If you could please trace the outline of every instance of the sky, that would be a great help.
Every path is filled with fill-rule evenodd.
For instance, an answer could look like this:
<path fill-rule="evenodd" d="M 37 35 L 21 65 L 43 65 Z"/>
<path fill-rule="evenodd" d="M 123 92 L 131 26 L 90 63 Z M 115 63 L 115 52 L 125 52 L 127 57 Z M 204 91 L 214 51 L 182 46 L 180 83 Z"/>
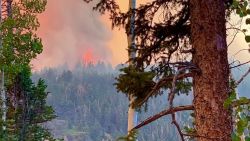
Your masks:
<path fill-rule="evenodd" d="M 48 0 L 46 11 L 40 15 L 39 14 L 40 27 L 38 31 L 38 35 L 42 38 L 44 49 L 43 53 L 36 58 L 33 62 L 33 66 L 35 70 L 39 70 L 45 67 L 55 67 L 67 63 L 71 67 L 78 62 L 83 60 L 83 57 L 87 61 L 93 61 L 100 60 L 111 61 L 112 57 L 112 53 L 108 47 L 108 43 L 112 37 L 112 31 L 107 28 L 105 24 L 101 21 L 100 16 L 98 13 L 93 12 L 91 6 L 87 5 L 81 0 L 60 0 L 60 2 L 57 0 Z"/>
<path fill-rule="evenodd" d="M 71 69 L 79 62 L 90 62 L 95 63 L 99 61 L 102 61 L 110 63 L 114 66 L 118 64 L 126 62 L 127 58 L 127 40 L 125 32 L 122 28 L 121 30 L 116 29 L 112 30 L 110 22 L 107 15 L 101 15 L 97 12 L 92 11 L 93 4 L 87 4 L 81 0 L 59 0 L 48 0 L 45 12 L 39 15 L 40 27 L 37 33 L 40 38 L 41 36 L 44 47 L 44 51 L 32 62 L 34 71 L 40 70 L 46 67 L 56 67 L 66 63 Z M 244 36 L 239 34 L 236 38 L 234 43 L 229 48 L 229 56 L 233 56 L 234 53 L 243 48 L 248 48 L 248 45 L 244 41 Z M 243 51 L 236 56 L 239 60 L 243 62 L 250 58 L 248 51 Z M 128 9 L 128 0 L 117 0 L 122 10 L 125 11 Z M 144 3 L 150 0 L 138 0 L 137 5 Z M 229 36 L 228 41 L 232 40 L 232 36 Z"/>

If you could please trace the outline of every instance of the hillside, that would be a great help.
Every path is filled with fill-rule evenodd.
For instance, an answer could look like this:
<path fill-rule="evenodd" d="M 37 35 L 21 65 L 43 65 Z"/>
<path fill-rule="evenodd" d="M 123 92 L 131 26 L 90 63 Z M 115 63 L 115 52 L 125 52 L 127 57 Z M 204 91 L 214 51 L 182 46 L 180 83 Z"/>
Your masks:
<path fill-rule="evenodd" d="M 67 70 L 67 67 L 63 67 L 52 69 L 46 69 L 33 75 L 33 79 L 36 80 L 41 77 L 45 79 L 48 86 L 49 94 L 47 102 L 54 107 L 58 117 L 53 121 L 46 125 L 46 126 L 52 130 L 53 134 L 57 137 L 65 138 L 65 140 L 72 141 L 112 141 L 121 136 L 126 134 L 126 130 L 128 101 L 124 95 L 117 92 L 114 87 L 115 79 L 118 73 L 118 69 L 114 69 L 109 65 L 101 63 L 94 65 L 79 65 L 73 70 Z M 178 140 L 176 135 L 175 126 L 171 125 L 171 121 L 169 117 L 165 117 L 149 125 L 142 128 L 139 132 L 139 141 L 148 141 L 153 140 L 157 141 L 174 140 Z M 162 96 L 149 100 L 147 112 L 143 110 L 139 113 L 139 120 L 142 120 L 162 110 L 164 110 L 167 105 L 167 98 L 165 93 Z M 192 102 L 190 96 L 181 95 L 175 102 L 175 104 L 179 105 Z M 178 121 L 184 123 L 184 125 L 191 121 L 189 114 L 188 113 L 177 116 Z M 245 89 L 245 85 L 249 85 L 250 79 L 248 77 L 240 87 L 239 92 L 243 95 L 247 95 L 248 91 Z M 244 68 L 240 71 L 235 69 L 237 76 L 244 72 Z"/>

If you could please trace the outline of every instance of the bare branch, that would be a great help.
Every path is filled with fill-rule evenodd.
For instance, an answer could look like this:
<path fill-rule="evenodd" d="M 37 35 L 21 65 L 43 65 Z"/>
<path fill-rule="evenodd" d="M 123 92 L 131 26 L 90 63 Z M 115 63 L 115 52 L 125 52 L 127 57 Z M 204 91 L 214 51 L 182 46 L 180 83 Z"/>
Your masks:
<path fill-rule="evenodd" d="M 246 36 L 245 32 L 244 32 L 240 29 L 241 27 L 241 23 L 239 27 L 240 28 L 234 27 L 236 26 L 231 25 L 232 27 L 226 29 L 228 30 L 232 29 L 237 31 L 236 32 L 233 37 L 233 38 L 229 44 L 226 46 L 228 47 L 232 44 L 236 37 L 239 32 L 241 32 Z M 239 21 L 242 22 L 242 19 Z"/>
<path fill-rule="evenodd" d="M 177 77 L 179 74 L 180 73 L 186 70 L 186 69 L 190 69 L 190 66 L 186 67 L 185 67 L 178 70 L 175 75 L 172 82 L 172 87 L 169 94 L 168 100 L 170 104 L 170 109 L 174 108 L 173 107 L 173 101 L 175 96 Z M 172 125 L 173 123 L 176 127 L 178 131 L 182 141 L 185 141 L 180 127 L 176 120 L 175 115 L 175 113 L 171 113 L 172 121 Z"/>
<path fill-rule="evenodd" d="M 173 107 L 172 109 L 168 109 L 164 110 L 157 114 L 150 117 L 143 121 L 135 127 L 132 129 L 138 129 L 158 119 L 166 115 L 170 115 L 169 114 L 181 111 L 194 110 L 194 109 L 193 105 L 186 105 L 188 106 L 183 106 Z"/>
<path fill-rule="evenodd" d="M 246 64 L 250 63 L 250 61 L 247 61 L 247 62 L 234 66 L 230 67 L 230 69 L 236 68 Z"/>
<path fill-rule="evenodd" d="M 235 60 L 228 65 L 230 66 L 235 63 L 238 62 L 236 63 L 240 63 L 240 61 L 239 60 Z"/>
<path fill-rule="evenodd" d="M 172 125 L 173 123 L 176 127 L 178 131 L 182 141 L 185 141 L 184 136 L 179 125 L 176 120 L 175 113 L 172 113 Z"/>
<path fill-rule="evenodd" d="M 238 54 L 243 51 L 250 51 L 250 49 L 242 49 L 240 50 L 233 55 L 232 57 L 234 57 Z"/>
<path fill-rule="evenodd" d="M 235 27 L 231 27 L 226 29 L 227 30 L 235 30 L 239 32 L 242 32 L 245 36 L 246 34 L 242 29 Z"/>
<path fill-rule="evenodd" d="M 236 83 L 235 82 L 236 86 L 240 84 L 244 79 L 246 76 L 247 78 L 247 76 L 250 72 L 250 66 L 248 70 Z"/>
<path fill-rule="evenodd" d="M 232 44 L 236 37 L 238 33 L 238 30 L 233 37 L 233 38 L 229 44 L 226 46 L 228 47 Z"/>
<path fill-rule="evenodd" d="M 192 66 L 194 65 L 190 62 L 184 62 L 180 61 L 182 62 L 169 62 L 165 64 L 168 65 L 168 64 L 171 65 L 179 65 L 188 66 Z"/>

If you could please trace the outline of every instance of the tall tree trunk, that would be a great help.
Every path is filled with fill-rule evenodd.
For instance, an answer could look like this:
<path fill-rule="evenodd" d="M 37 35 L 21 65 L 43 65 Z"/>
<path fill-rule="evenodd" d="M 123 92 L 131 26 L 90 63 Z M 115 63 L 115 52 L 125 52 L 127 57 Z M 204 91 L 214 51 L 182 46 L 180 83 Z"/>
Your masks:
<path fill-rule="evenodd" d="M 191 24 L 191 32 L 192 44 L 195 50 L 193 57 L 193 63 L 197 65 L 201 69 L 201 73 L 195 75 L 193 80 L 194 86 L 194 96 L 195 118 L 195 125 L 197 132 L 198 136 L 198 141 L 231 141 L 230 135 L 232 131 L 232 121 L 229 110 L 224 108 L 223 104 L 225 100 L 229 95 L 229 70 L 227 52 L 225 18 L 225 7 L 224 0 L 190 0 Z"/>
<path fill-rule="evenodd" d="M 4 69 L 5 68 L 1 67 L 0 77 L 1 77 L 0 83 L 1 91 L 1 103 L 2 101 L 1 107 L 2 117 L 2 121 L 5 125 L 6 119 L 7 110 L 6 101 L 5 85 L 4 83 L 5 81 L 4 74 Z M 0 25 L 2 22 L 2 0 L 0 0 Z M 3 48 L 2 41 L 2 34 L 0 31 L 0 48 Z M 6 126 L 4 125 L 3 124 L 2 128 L 5 132 L 6 129 Z"/>
<path fill-rule="evenodd" d="M 130 59 L 129 65 L 134 65 L 132 61 L 130 60 L 136 57 L 135 46 L 134 41 L 135 43 L 134 27 L 134 23 L 135 17 L 134 12 L 131 17 L 129 22 L 130 26 L 129 30 L 130 30 L 127 34 L 128 46 L 129 49 L 128 52 L 129 61 Z M 130 105 L 128 111 L 128 127 L 127 129 L 129 134 L 129 131 L 135 127 L 137 123 L 137 113 L 134 108 L 133 108 L 131 104 L 133 103 L 134 99 L 134 97 L 130 96 L 129 99 Z M 135 7 L 136 0 L 129 0 L 129 9 L 134 9 Z"/>

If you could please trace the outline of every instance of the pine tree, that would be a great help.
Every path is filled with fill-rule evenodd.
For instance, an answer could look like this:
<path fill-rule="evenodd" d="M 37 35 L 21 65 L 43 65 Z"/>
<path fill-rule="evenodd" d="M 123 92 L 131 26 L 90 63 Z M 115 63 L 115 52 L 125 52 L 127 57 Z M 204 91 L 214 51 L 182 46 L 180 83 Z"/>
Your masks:
<path fill-rule="evenodd" d="M 8 90 L 8 94 L 13 98 L 9 100 L 9 105 L 10 109 L 8 114 L 9 116 L 8 118 L 14 121 L 14 127 L 15 134 L 19 141 L 31 141 L 33 140 L 42 141 L 46 139 L 50 141 L 54 141 L 55 140 L 47 129 L 43 128 L 41 124 L 51 120 L 56 117 L 54 111 L 52 107 L 47 105 L 46 100 L 48 93 L 46 91 L 46 87 L 45 82 L 41 79 L 39 79 L 36 85 L 32 83 L 31 76 L 31 70 L 29 66 L 26 66 L 17 76 L 14 83 Z"/>

